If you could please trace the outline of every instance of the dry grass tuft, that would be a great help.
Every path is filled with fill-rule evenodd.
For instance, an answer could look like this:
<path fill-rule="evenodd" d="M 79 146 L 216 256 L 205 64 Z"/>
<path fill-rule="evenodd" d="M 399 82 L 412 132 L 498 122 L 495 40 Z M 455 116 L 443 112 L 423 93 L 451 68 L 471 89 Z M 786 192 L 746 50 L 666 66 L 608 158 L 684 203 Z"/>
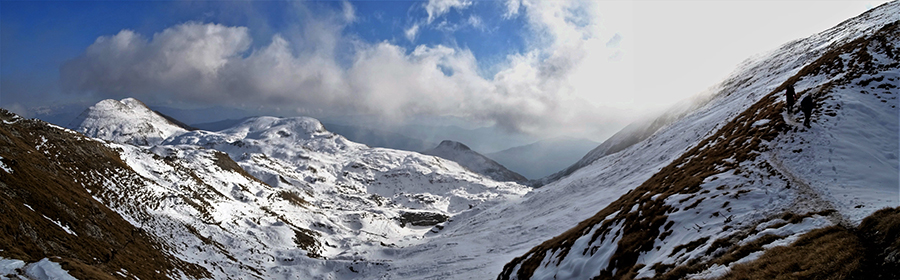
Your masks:
<path fill-rule="evenodd" d="M 296 193 L 291 191 L 282 191 L 280 192 L 279 193 L 279 197 L 298 207 L 305 208 L 311 204 L 301 197 Z"/>
<path fill-rule="evenodd" d="M 792 245 L 776 247 L 766 251 L 759 259 L 749 263 L 735 265 L 732 270 L 724 279 L 844 279 L 860 266 L 862 251 L 857 237 L 844 228 L 836 226 L 814 230 L 804 235 Z"/>

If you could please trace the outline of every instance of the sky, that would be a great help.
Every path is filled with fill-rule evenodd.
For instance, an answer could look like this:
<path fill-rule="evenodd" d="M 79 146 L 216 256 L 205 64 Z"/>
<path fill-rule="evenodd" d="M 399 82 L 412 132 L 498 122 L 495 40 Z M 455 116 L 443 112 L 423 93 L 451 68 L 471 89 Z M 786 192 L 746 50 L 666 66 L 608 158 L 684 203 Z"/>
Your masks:
<path fill-rule="evenodd" d="M 101 99 L 135 97 L 150 105 L 180 108 L 231 107 L 266 115 L 354 119 L 381 124 L 400 124 L 447 118 L 466 121 L 475 126 L 494 126 L 510 132 L 549 137 L 564 135 L 602 141 L 632 121 L 652 115 L 723 80 L 744 59 L 829 28 L 886 1 L 630 1 L 432 0 L 420 1 L 0 1 L 0 106 L 26 116 L 38 116 L 52 106 L 95 103 Z"/>

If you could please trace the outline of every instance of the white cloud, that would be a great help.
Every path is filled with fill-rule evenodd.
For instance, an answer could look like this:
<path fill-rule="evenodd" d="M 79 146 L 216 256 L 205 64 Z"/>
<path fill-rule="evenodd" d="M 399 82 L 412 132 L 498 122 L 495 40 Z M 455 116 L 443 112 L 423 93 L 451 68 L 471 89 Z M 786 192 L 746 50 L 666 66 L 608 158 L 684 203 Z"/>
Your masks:
<path fill-rule="evenodd" d="M 471 26 L 477 30 L 481 30 L 483 31 L 487 30 L 487 29 L 483 22 L 481 18 L 475 15 L 470 15 L 467 21 L 467 24 Z"/>
<path fill-rule="evenodd" d="M 461 10 L 471 6 L 474 2 L 467 0 L 429 0 L 424 6 L 428 16 L 427 22 L 430 24 L 435 19 L 447 13 L 452 9 L 457 9 Z"/>
<path fill-rule="evenodd" d="M 602 139 L 631 120 L 621 115 L 638 115 L 628 109 L 641 102 L 632 93 L 634 71 L 631 67 L 628 34 L 623 32 L 621 42 L 614 48 L 605 47 L 615 34 L 594 21 L 599 13 L 593 2 L 525 1 L 521 9 L 531 30 L 537 35 L 529 41 L 526 52 L 510 55 L 492 78 L 480 76 L 477 58 L 469 50 L 441 45 L 418 46 L 410 51 L 390 42 L 365 43 L 343 34 L 342 24 L 348 23 L 346 13 L 338 13 L 329 18 L 313 18 L 295 31 L 274 36 L 268 45 L 252 50 L 247 28 L 210 24 L 190 23 L 174 26 L 147 38 L 128 30 L 99 38 L 79 57 L 66 63 L 60 72 L 69 89 L 99 93 L 106 97 L 134 96 L 140 99 L 156 98 L 209 103 L 244 104 L 302 112 L 313 115 L 370 114 L 398 121 L 419 116 L 454 116 L 493 123 L 511 130 L 543 134 L 547 136 L 565 134 Z M 418 23 L 403 32 L 413 42 L 420 31 Z M 482 25 L 480 18 L 470 16 L 465 24 L 476 26 Z M 349 57 L 341 57 L 337 50 L 352 45 Z"/>
<path fill-rule="evenodd" d="M 65 64 L 61 70 L 64 85 L 81 89 L 90 89 L 105 92 L 140 89 L 147 87 L 160 87 L 165 90 L 193 91 L 204 93 L 221 86 L 220 75 L 229 62 L 233 61 L 249 48 L 251 40 L 245 27 L 229 27 L 213 24 L 186 23 L 165 30 L 154 35 L 151 41 L 129 30 L 124 30 L 113 36 L 100 37 L 89 47 L 82 56 Z"/>
<path fill-rule="evenodd" d="M 343 16 L 345 21 L 348 22 L 354 22 L 356 19 L 355 9 L 349 1 L 345 0 L 342 2 Z"/>
<path fill-rule="evenodd" d="M 506 10 L 504 14 L 503 13 L 503 17 L 507 19 L 512 18 L 518 15 L 522 0 L 507 0 L 506 3 Z"/>
<path fill-rule="evenodd" d="M 417 35 L 418 35 L 419 29 L 419 25 L 420 24 L 416 23 L 414 25 L 404 31 L 405 36 L 410 42 L 414 42 Z"/>

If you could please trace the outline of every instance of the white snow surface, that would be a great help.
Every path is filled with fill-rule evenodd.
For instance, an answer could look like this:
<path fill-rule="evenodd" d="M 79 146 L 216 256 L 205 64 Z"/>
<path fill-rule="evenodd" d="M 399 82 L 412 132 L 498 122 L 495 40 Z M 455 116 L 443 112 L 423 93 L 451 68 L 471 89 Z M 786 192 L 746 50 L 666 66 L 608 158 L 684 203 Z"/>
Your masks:
<path fill-rule="evenodd" d="M 0 280 L 15 279 L 53 280 L 77 280 L 73 277 L 57 263 L 51 261 L 47 258 L 42 259 L 38 262 L 26 264 L 25 262 L 20 260 L 0 258 Z"/>
<path fill-rule="evenodd" d="M 63 270 L 59 264 L 51 261 L 47 257 L 37 262 L 26 265 L 24 269 L 28 277 L 38 280 L 75 280 L 77 279 L 69 275 L 67 271 Z"/>
<path fill-rule="evenodd" d="M 11 259 L 7 259 L 0 257 L 0 279 L 10 279 L 5 276 L 8 275 L 13 275 L 18 274 L 17 269 L 21 269 L 25 266 L 25 262 L 20 260 Z"/>

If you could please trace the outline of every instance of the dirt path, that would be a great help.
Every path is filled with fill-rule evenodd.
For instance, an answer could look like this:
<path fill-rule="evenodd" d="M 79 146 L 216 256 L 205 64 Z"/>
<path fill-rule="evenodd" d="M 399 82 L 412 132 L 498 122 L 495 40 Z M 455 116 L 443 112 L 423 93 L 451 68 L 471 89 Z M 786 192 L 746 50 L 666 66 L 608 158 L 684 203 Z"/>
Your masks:
<path fill-rule="evenodd" d="M 827 210 L 835 210 L 832 214 L 827 217 L 833 223 L 847 227 L 852 227 L 852 223 L 850 223 L 830 201 L 823 199 L 819 193 L 814 189 L 804 180 L 795 175 L 790 169 L 784 166 L 782 161 L 778 157 L 777 153 L 772 152 L 768 153 L 764 153 L 768 158 L 768 162 L 780 173 L 786 178 L 791 188 L 795 188 L 798 195 L 792 202 L 789 211 L 799 214 Z"/>

